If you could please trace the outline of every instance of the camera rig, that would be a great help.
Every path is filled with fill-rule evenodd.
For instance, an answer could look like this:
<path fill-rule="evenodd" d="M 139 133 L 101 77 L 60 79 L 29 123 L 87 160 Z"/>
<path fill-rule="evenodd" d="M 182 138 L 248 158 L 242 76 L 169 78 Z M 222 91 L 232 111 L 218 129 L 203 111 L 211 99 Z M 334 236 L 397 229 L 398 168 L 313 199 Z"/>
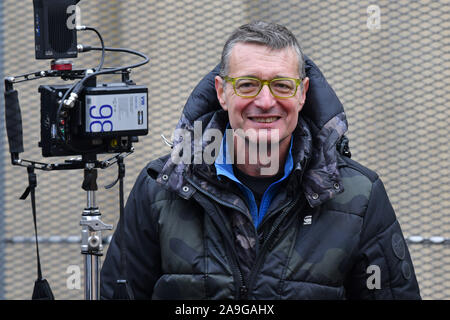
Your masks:
<path fill-rule="evenodd" d="M 103 169 L 118 164 L 118 175 L 116 180 L 105 188 L 111 188 L 119 181 L 120 217 L 122 221 L 124 208 L 123 193 L 123 179 L 125 175 L 124 158 L 134 152 L 133 142 L 138 142 L 138 136 L 148 134 L 148 91 L 146 87 L 136 85 L 130 78 L 131 70 L 149 62 L 149 58 L 140 52 L 129 49 L 105 47 L 103 40 L 99 32 L 91 27 L 79 26 L 67 33 L 65 22 L 68 4 L 77 4 L 80 0 L 34 0 L 36 53 L 36 59 L 52 59 L 50 70 L 43 70 L 4 78 L 5 114 L 6 128 L 12 165 L 27 167 L 29 185 L 20 199 L 25 199 L 30 193 L 35 229 L 38 274 L 33 293 L 33 299 L 54 299 L 53 295 L 47 282 L 42 277 L 39 255 L 36 219 L 35 190 L 37 183 L 35 169 L 46 171 L 84 169 L 84 177 L 82 187 L 87 193 L 87 203 L 81 218 L 81 252 L 85 258 L 85 298 L 91 300 L 99 299 L 99 257 L 103 255 L 101 230 L 111 230 L 113 226 L 102 223 L 100 211 L 96 203 L 97 179 L 97 169 Z M 21 110 L 19 104 L 18 91 L 14 89 L 14 84 L 44 78 L 60 78 L 74 83 L 66 85 L 41 85 L 38 90 L 41 95 L 41 140 L 38 145 L 42 150 L 43 157 L 79 156 L 59 163 L 48 163 L 20 158 L 20 153 L 24 152 Z M 100 64 L 96 68 L 72 70 L 72 62 L 63 59 L 76 56 L 72 49 L 75 44 L 78 53 L 96 50 L 102 52 Z M 125 66 L 104 68 L 103 66 L 106 51 L 128 53 L 144 59 L 138 63 Z M 93 30 L 100 39 L 101 47 L 76 45 L 76 31 Z M 51 39 L 45 32 L 60 32 L 71 35 L 69 46 L 62 46 Z M 118 298 L 121 298 L 120 291 L 128 291 L 124 298 L 132 298 L 132 293 L 126 283 L 123 264 L 121 279 L 117 279 L 118 289 Z M 120 77 L 120 81 L 113 83 L 99 83 L 98 78 L 103 75 L 116 75 Z M 100 154 L 116 154 L 101 161 L 96 158 Z M 48 23 L 55 20 L 62 22 L 56 26 Z M 51 14 L 59 19 L 50 20 Z M 67 51 L 60 52 L 62 47 Z"/>
<path fill-rule="evenodd" d="M 64 80 L 79 80 L 73 85 L 43 85 L 38 88 L 41 95 L 41 139 L 39 143 L 44 157 L 109 153 L 129 153 L 133 151 L 132 143 L 138 141 L 138 136 L 148 134 L 147 112 L 148 108 L 147 99 L 147 88 L 135 84 L 130 78 L 131 69 L 146 64 L 150 60 L 141 53 L 132 50 L 121 48 L 110 48 L 84 47 L 80 45 L 79 51 L 98 50 L 126 52 L 143 57 L 144 61 L 134 65 L 97 71 L 94 69 L 60 70 L 53 67 L 61 65 L 61 61 L 52 61 L 52 69 L 24 74 L 18 76 L 5 78 L 5 117 L 12 164 L 24 166 L 32 165 L 38 169 L 49 170 L 80 169 L 79 162 L 71 160 L 57 164 L 48 164 L 40 162 L 20 159 L 18 154 L 23 152 L 22 123 L 18 94 L 13 85 L 17 83 L 49 77 L 58 77 Z M 97 84 L 97 76 L 106 74 L 117 74 L 121 76 L 121 82 Z M 111 159 L 103 163 L 99 163 L 95 166 L 103 168 L 111 164 Z M 68 61 L 62 61 L 66 66 Z M 76 99 L 69 100 L 75 95 Z"/>

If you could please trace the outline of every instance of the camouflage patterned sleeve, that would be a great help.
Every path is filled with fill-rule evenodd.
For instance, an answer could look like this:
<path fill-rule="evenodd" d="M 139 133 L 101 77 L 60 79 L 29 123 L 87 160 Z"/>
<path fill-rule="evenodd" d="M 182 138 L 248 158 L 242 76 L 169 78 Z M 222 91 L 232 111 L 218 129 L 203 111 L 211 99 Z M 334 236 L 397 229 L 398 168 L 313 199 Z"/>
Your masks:
<path fill-rule="evenodd" d="M 419 289 L 410 254 L 403 236 L 401 228 L 382 182 L 378 177 L 374 182 L 363 223 L 357 260 L 352 271 L 346 281 L 346 294 L 349 299 L 387 299 L 392 300 L 421 299 Z"/>
<path fill-rule="evenodd" d="M 125 237 L 124 241 L 120 241 L 120 229 L 123 225 L 122 221 L 119 222 L 107 252 L 106 258 L 103 265 L 101 273 L 101 299 L 112 299 L 116 280 L 120 278 L 120 247 L 123 243 L 126 248 L 126 277 L 131 286 L 135 299 L 151 299 L 154 284 L 160 275 L 160 258 L 157 226 L 155 213 L 152 207 L 152 203 L 150 196 L 155 185 L 155 181 L 149 177 L 145 168 L 139 176 L 128 198 L 124 213 L 125 221 Z"/>

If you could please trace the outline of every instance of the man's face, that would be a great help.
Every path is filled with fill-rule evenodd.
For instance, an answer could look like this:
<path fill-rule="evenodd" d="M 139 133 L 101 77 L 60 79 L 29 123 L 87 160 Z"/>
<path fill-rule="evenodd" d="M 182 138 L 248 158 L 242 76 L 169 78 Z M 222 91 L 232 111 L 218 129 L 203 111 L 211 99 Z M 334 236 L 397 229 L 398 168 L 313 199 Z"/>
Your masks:
<path fill-rule="evenodd" d="M 303 91 L 299 87 L 294 97 L 282 99 L 274 97 L 266 84 L 255 98 L 244 98 L 236 95 L 230 82 L 226 83 L 222 78 L 216 76 L 215 83 L 219 101 L 224 110 L 228 111 L 230 124 L 234 130 L 241 129 L 245 132 L 250 129 L 254 130 L 267 133 L 269 137 L 272 130 L 278 131 L 279 142 L 286 141 L 290 142 L 291 135 L 297 125 L 299 112 L 303 107 L 308 86 L 308 78 L 303 80 Z M 256 77 L 263 80 L 285 77 L 292 78 L 299 78 L 298 67 L 298 56 L 293 48 L 274 50 L 262 45 L 246 43 L 238 43 L 233 48 L 230 57 L 228 75 L 231 78 L 246 76 Z M 261 138 L 266 135 L 259 134 L 258 140 L 262 143 Z"/>

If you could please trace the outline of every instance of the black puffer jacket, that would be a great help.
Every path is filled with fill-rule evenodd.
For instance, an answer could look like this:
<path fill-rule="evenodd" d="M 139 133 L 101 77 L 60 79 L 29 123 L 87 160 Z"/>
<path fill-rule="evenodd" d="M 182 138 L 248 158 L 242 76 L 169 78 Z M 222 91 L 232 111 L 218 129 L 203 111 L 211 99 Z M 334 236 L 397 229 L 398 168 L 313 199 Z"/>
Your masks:
<path fill-rule="evenodd" d="M 420 299 L 419 290 L 409 252 L 400 227 L 381 181 L 375 173 L 337 152 L 335 145 L 347 130 L 346 118 L 341 104 L 319 70 L 310 60 L 306 58 L 306 69 L 310 82 L 306 103 L 300 114 L 298 126 L 294 132 L 292 152 L 294 165 L 286 184 L 273 199 L 263 220 L 256 231 L 251 219 L 245 197 L 230 179 L 218 179 L 214 165 L 173 163 L 169 156 L 150 162 L 141 173 L 128 199 L 124 220 L 119 223 L 118 230 L 125 225 L 125 238 L 121 243 L 119 231 L 115 233 L 101 272 L 101 297 L 112 298 L 115 282 L 119 277 L 120 245 L 125 244 L 127 255 L 127 277 L 136 298 L 141 299 L 366 299 Z M 203 79 L 191 95 L 183 111 L 178 127 L 193 131 L 194 121 L 202 121 L 203 129 L 214 128 L 224 131 L 228 121 L 227 113 L 220 108 L 214 89 L 214 77 L 217 73 L 217 68 Z M 177 135 L 174 140 L 175 146 L 182 141 Z"/>

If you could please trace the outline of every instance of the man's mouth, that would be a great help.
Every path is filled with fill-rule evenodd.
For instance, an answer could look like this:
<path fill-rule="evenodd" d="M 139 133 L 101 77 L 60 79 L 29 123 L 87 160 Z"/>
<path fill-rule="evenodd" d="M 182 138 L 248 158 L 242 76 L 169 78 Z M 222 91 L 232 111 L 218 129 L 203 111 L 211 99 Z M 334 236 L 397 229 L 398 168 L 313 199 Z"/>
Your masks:
<path fill-rule="evenodd" d="M 272 117 L 249 117 L 250 120 L 261 123 L 271 123 L 276 121 L 281 117 L 277 117 L 276 116 Z"/>

